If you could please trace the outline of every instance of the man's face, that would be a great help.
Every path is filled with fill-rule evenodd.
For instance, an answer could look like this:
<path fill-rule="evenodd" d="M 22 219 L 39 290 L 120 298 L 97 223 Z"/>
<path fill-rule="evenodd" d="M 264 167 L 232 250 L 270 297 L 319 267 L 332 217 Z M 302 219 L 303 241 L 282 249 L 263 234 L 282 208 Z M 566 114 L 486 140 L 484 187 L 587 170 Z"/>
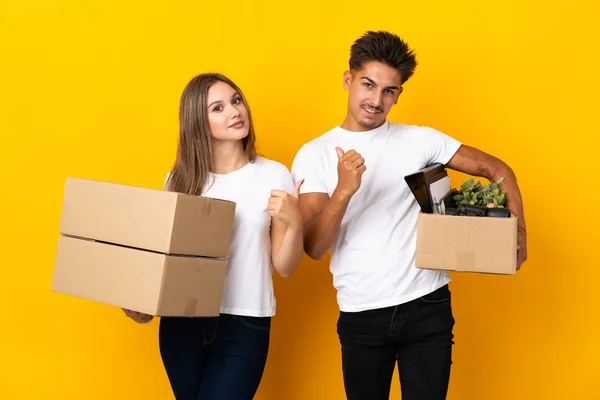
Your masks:
<path fill-rule="evenodd" d="M 344 75 L 344 88 L 349 91 L 348 116 L 349 130 L 360 131 L 365 131 L 377 128 L 385 122 L 387 115 L 392 107 L 397 101 L 402 89 L 400 72 L 385 64 L 376 61 L 366 62 L 360 70 L 346 71 Z"/>

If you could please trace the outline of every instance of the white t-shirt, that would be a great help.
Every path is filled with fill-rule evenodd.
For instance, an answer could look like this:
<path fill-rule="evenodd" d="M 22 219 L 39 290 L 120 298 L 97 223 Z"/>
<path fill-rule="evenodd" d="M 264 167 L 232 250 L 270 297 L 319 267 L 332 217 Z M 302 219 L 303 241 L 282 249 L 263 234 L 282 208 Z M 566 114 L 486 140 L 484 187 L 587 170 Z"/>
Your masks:
<path fill-rule="evenodd" d="M 289 193 L 293 192 L 294 186 L 291 174 L 285 166 L 277 162 L 260 157 L 257 157 L 254 163 L 249 163 L 240 169 L 227 174 L 211 174 L 208 179 L 207 189 L 202 196 L 236 202 L 234 222 L 225 284 L 220 313 L 248 316 L 261 317 L 274 316 L 277 308 L 273 290 L 272 275 L 270 226 L 271 218 L 268 213 L 268 200 L 272 190 L 283 190 Z"/>
<path fill-rule="evenodd" d="M 361 186 L 351 199 L 341 223 L 340 231 L 332 251 L 330 265 L 339 306 L 342 311 L 354 312 L 387 307 L 408 302 L 433 291 L 451 281 L 446 272 L 419 269 L 415 267 L 416 236 L 417 220 L 420 208 L 404 180 L 405 176 L 436 162 L 446 164 L 461 146 L 460 142 L 432 128 L 398 124 L 387 121 L 381 126 L 368 132 L 353 132 L 337 127 L 306 144 L 299 150 L 292 167 L 292 175 L 295 181 L 305 179 L 301 189 L 301 194 L 316 192 L 332 195 L 338 180 L 337 170 L 338 158 L 335 147 L 339 147 L 346 152 L 353 149 L 364 157 L 367 169 L 363 175 Z"/>

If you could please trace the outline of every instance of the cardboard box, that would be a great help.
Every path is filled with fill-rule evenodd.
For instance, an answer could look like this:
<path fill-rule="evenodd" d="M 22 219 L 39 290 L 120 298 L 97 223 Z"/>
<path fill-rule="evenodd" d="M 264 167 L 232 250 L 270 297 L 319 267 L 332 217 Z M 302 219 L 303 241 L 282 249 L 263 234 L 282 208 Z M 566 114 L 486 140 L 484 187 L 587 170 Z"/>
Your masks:
<path fill-rule="evenodd" d="M 445 215 L 420 213 L 418 219 L 417 237 L 416 264 L 417 268 L 441 270 L 511 275 L 516 273 L 517 253 L 517 218 L 513 216 L 509 218 L 499 218 Z"/>
<path fill-rule="evenodd" d="M 157 316 L 218 316 L 224 288 L 228 256 L 235 211 L 235 203 L 209 198 L 68 177 L 65 187 L 59 239 L 52 285 L 53 291 Z"/>
<path fill-rule="evenodd" d="M 227 264 L 226 260 L 197 257 L 175 256 L 83 239 L 61 236 L 59 240 L 52 286 L 53 291 L 157 316 L 218 316 L 223 292 Z"/>
<path fill-rule="evenodd" d="M 60 225 L 60 234 L 86 238 L 169 254 L 187 255 L 226 258 L 228 255 L 236 203 L 215 199 L 170 192 L 74 178 L 68 178 L 65 187 L 63 207 Z"/>

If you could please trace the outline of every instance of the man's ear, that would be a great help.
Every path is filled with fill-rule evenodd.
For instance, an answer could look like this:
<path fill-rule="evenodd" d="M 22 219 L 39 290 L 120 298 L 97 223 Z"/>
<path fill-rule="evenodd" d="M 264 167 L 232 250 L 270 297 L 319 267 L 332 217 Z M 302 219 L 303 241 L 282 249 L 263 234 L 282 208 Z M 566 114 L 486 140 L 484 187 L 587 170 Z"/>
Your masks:
<path fill-rule="evenodd" d="M 352 73 L 349 71 L 345 71 L 343 76 L 344 88 L 345 90 L 349 90 L 350 84 L 352 80 Z"/>

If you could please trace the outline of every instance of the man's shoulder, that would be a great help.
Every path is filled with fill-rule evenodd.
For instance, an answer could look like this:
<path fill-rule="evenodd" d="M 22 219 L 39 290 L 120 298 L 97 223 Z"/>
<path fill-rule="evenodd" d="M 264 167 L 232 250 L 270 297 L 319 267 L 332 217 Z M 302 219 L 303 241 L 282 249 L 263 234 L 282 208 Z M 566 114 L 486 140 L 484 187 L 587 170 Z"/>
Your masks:
<path fill-rule="evenodd" d="M 424 125 L 413 124 L 394 122 L 390 122 L 390 132 L 400 132 L 409 134 L 420 135 L 432 133 L 443 133 L 438 129 L 430 126 Z"/>
<path fill-rule="evenodd" d="M 307 142 L 304 146 L 313 147 L 313 148 L 317 148 L 328 145 L 336 134 L 337 134 L 339 127 L 335 127 L 331 129 Z"/>
<path fill-rule="evenodd" d="M 396 133 L 414 134 L 418 134 L 426 130 L 433 129 L 429 127 L 421 125 L 396 122 L 390 121 L 390 125 L 389 132 Z"/>
<path fill-rule="evenodd" d="M 440 143 L 455 140 L 455 139 L 439 129 L 425 125 L 395 123 L 391 123 L 389 132 L 391 137 L 395 138 L 404 143 L 408 142 L 416 144 L 431 143 Z"/>
<path fill-rule="evenodd" d="M 296 159 L 300 158 L 313 157 L 320 157 L 325 155 L 327 149 L 332 148 L 339 144 L 333 139 L 336 135 L 337 127 L 336 127 L 307 142 L 301 146 L 296 155 Z"/>

